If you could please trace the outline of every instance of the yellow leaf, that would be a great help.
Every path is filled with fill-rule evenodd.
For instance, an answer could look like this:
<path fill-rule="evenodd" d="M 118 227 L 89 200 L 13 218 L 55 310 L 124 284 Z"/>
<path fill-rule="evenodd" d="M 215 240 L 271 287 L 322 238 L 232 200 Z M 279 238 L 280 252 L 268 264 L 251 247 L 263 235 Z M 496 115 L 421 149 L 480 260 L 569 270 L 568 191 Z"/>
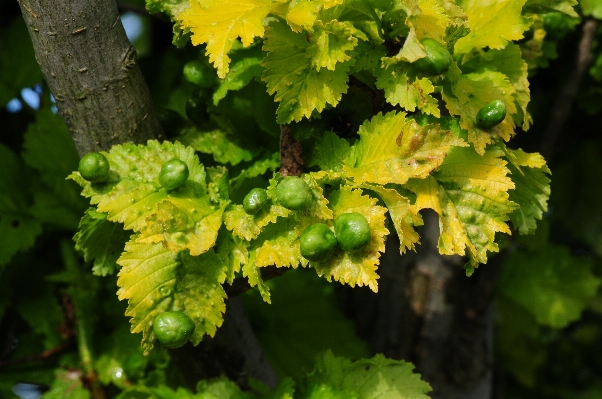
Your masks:
<path fill-rule="evenodd" d="M 522 8 L 527 0 L 465 0 L 459 2 L 468 17 L 468 22 L 471 32 L 466 36 L 458 40 L 455 45 L 455 53 L 469 53 L 474 47 L 481 48 L 488 47 L 494 49 L 499 49 L 504 48 L 508 41 L 517 40 L 523 38 L 523 32 L 529 28 L 529 21 L 522 16 Z"/>
<path fill-rule="evenodd" d="M 207 55 L 216 68 L 220 78 L 225 78 L 229 68 L 230 59 L 227 55 L 236 39 L 240 37 L 242 44 L 246 47 L 252 44 L 254 37 L 264 37 L 264 25 L 263 20 L 269 13 L 271 4 L 269 0 L 190 0 L 190 7 L 177 15 L 183 28 L 189 28 L 193 34 L 191 39 L 194 46 L 207 42 Z"/>

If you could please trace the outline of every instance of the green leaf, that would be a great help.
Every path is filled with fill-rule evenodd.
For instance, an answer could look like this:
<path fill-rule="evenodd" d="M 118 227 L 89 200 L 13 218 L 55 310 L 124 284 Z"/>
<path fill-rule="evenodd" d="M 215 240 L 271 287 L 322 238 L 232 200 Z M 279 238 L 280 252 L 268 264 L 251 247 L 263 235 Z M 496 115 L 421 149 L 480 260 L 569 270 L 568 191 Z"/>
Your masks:
<path fill-rule="evenodd" d="M 309 40 L 311 44 L 307 49 L 307 57 L 311 58 L 311 65 L 318 73 L 322 67 L 334 71 L 337 63 L 348 61 L 352 57 L 346 53 L 353 50 L 357 44 L 357 39 L 353 37 L 347 23 L 339 22 L 335 20 L 325 24 L 319 20 L 314 27 L 314 31 L 310 36 Z"/>
<path fill-rule="evenodd" d="M 539 13 L 543 13 L 552 11 L 556 11 L 564 13 L 574 18 L 578 18 L 580 16 L 575 12 L 574 7 L 578 4 L 577 0 L 527 0 L 523 10 L 527 12 Z M 584 15 L 593 15 L 598 18 L 602 15 L 602 5 L 596 0 L 580 0 L 580 4 Z M 599 7 L 599 15 L 594 12 L 595 7 Z"/>
<path fill-rule="evenodd" d="M 308 166 L 312 166 L 317 165 L 322 170 L 330 170 L 339 171 L 343 166 L 343 161 L 350 156 L 351 150 L 350 144 L 346 140 L 339 137 L 332 131 L 327 131 L 317 140 L 309 158 L 306 161 Z"/>
<path fill-rule="evenodd" d="M 0 107 L 3 107 L 24 88 L 29 87 L 42 82 L 43 77 L 38 64 L 36 61 L 34 51 L 26 25 L 22 18 L 18 17 L 13 20 L 10 26 L 4 26 L 0 31 Z"/>
<path fill-rule="evenodd" d="M 530 100 L 530 94 L 528 78 L 528 65 L 523 59 L 521 48 L 517 45 L 513 43 L 509 43 L 503 50 L 490 50 L 480 54 L 461 66 L 464 71 L 475 72 L 496 71 L 505 74 L 512 84 L 515 90 L 513 94 L 514 101 L 518 112 L 512 115 L 516 124 L 522 125 L 523 130 L 527 131 L 533 121 L 527 110 L 527 106 Z"/>
<path fill-rule="evenodd" d="M 225 97 L 229 91 L 235 91 L 240 90 L 249 84 L 251 80 L 260 78 L 263 71 L 261 64 L 263 57 L 261 56 L 246 56 L 233 64 L 230 69 L 230 70 L 213 95 L 213 104 L 218 105 L 219 101 Z"/>
<path fill-rule="evenodd" d="M 569 248 L 549 245 L 538 252 L 514 252 L 510 254 L 504 263 L 498 283 L 500 294 L 518 304 L 535 316 L 537 323 L 555 328 L 563 328 L 573 321 L 577 320 L 588 305 L 602 283 L 601 279 L 591 273 L 591 261 L 585 258 L 571 256 Z"/>
<path fill-rule="evenodd" d="M 487 145 L 493 143 L 497 137 L 507 141 L 514 135 L 515 124 L 512 116 L 518 112 L 514 97 L 516 90 L 506 75 L 502 73 L 490 70 L 463 74 L 452 61 L 452 65 L 444 83 L 442 95 L 450 114 L 460 116 L 460 126 L 468 132 L 468 140 L 472 143 L 479 154 L 483 155 Z M 493 100 L 503 101 L 507 109 L 506 118 L 498 125 L 488 130 L 477 128 L 475 119 L 478 112 L 481 108 Z"/>
<path fill-rule="evenodd" d="M 290 376 L 297 378 L 314 367 L 316 356 L 329 349 L 339 356 L 357 359 L 369 355 L 368 345 L 357 336 L 353 323 L 347 319 L 338 307 L 335 295 L 335 286 L 318 277 L 312 269 L 299 269 L 287 271 L 284 275 L 267 282 L 273 299 L 271 304 L 264 303 L 257 291 L 251 291 L 242 297 L 246 311 L 251 321 L 262 321 L 253 324 L 256 335 L 270 362 L 281 377 Z"/>
<path fill-rule="evenodd" d="M 587 16 L 592 16 L 599 19 L 602 19 L 602 4 L 597 0 L 582 0 L 579 2 L 582 8 L 583 14 Z"/>
<path fill-rule="evenodd" d="M 432 390 L 429 384 L 421 379 L 419 374 L 413 373 L 414 366 L 402 360 L 394 360 L 385 358 L 381 353 L 371 358 L 353 362 L 343 358 L 337 358 L 329 350 L 318 360 L 315 371 L 307 377 L 310 382 L 327 384 L 339 390 L 357 392 L 360 399 L 377 398 L 429 399 L 426 394 Z"/>
<path fill-rule="evenodd" d="M 109 153 L 104 153 L 111 166 L 110 179 L 104 184 L 95 184 L 85 181 L 77 171 L 69 176 L 85 188 L 81 194 L 91 198 L 91 204 L 96 204 L 99 212 L 106 213 L 109 221 L 123 223 L 125 229 L 140 232 L 139 241 L 149 243 L 164 242 L 167 247 L 175 251 L 190 249 L 192 256 L 203 253 L 213 246 L 222 221 L 222 214 L 227 204 L 227 200 L 214 204 L 208 191 L 205 169 L 199 162 L 191 147 L 185 147 L 178 143 L 151 141 L 146 146 L 129 144 L 114 146 Z M 188 179 L 182 186 L 169 192 L 162 188 L 158 181 L 159 173 L 163 163 L 175 158 L 180 159 L 187 164 L 190 174 Z"/>
<path fill-rule="evenodd" d="M 34 332 L 42 336 L 45 350 L 55 348 L 64 343 L 64 339 L 59 332 L 61 325 L 64 321 L 63 307 L 59 304 L 53 285 L 49 284 L 45 284 L 35 290 L 29 290 L 25 293 L 20 292 L 16 293 L 16 309 L 21 317 L 26 321 Z"/>
<path fill-rule="evenodd" d="M 252 399 L 256 396 L 249 392 L 244 392 L 239 388 L 237 384 L 223 377 L 222 378 L 218 378 L 206 380 L 202 380 L 197 384 L 196 389 L 198 393 L 199 399 Z"/>
<path fill-rule="evenodd" d="M 85 261 L 89 262 L 93 261 L 93 274 L 99 276 L 105 276 L 114 273 L 117 266 L 117 260 L 120 256 L 129 237 L 120 224 L 109 222 L 106 218 L 106 214 L 100 213 L 91 208 L 86 211 L 79 224 L 79 230 L 74 237 L 75 244 L 75 248 L 83 252 Z"/>
<path fill-rule="evenodd" d="M 7 264 L 15 253 L 26 250 L 34 244 L 36 237 L 42 232 L 40 223 L 31 216 L 28 207 L 31 201 L 28 194 L 25 182 L 29 181 L 26 166 L 22 164 L 19 158 L 7 147 L 0 143 L 0 266 Z"/>
<path fill-rule="evenodd" d="M 109 335 L 105 335 L 96 338 L 97 345 L 94 346 L 102 348 L 95 359 L 94 367 L 98 375 L 99 381 L 106 385 L 112 383 L 122 389 L 141 377 L 151 362 L 151 357 L 144 356 L 142 348 L 138 344 L 138 337 L 130 332 L 127 324 L 121 324 L 118 328 Z"/>
<path fill-rule="evenodd" d="M 333 212 L 333 220 L 339 215 L 345 213 L 357 212 L 361 214 L 367 219 L 372 236 L 370 242 L 365 247 L 355 251 L 345 252 L 339 248 L 330 258 L 323 262 L 310 262 L 311 266 L 315 267 L 318 275 L 323 276 L 330 281 L 333 279 L 343 284 L 347 284 L 351 286 L 369 286 L 372 291 L 377 292 L 378 288 L 377 282 L 378 276 L 376 272 L 381 252 L 384 252 L 385 237 L 389 232 L 385 225 L 385 218 L 386 208 L 377 205 L 377 200 L 362 194 L 362 190 L 358 189 L 354 190 L 348 186 L 341 186 L 340 190 L 334 191 L 329 197 L 330 206 Z"/>
<path fill-rule="evenodd" d="M 252 182 L 252 179 L 263 175 L 270 171 L 275 171 L 280 165 L 280 153 L 274 153 L 272 154 L 266 155 L 258 159 L 250 166 L 246 169 L 242 170 L 238 175 L 230 180 L 230 190 L 233 198 L 242 191 L 240 187 L 244 187 L 246 183 Z M 239 195 L 240 197 L 244 197 L 246 193 L 245 191 L 244 195 Z"/>
<path fill-rule="evenodd" d="M 440 113 L 437 100 L 431 96 L 435 89 L 430 79 L 426 78 L 419 78 L 408 76 L 409 64 L 394 64 L 385 69 L 378 70 L 376 84 L 377 88 L 384 90 L 386 100 L 392 105 L 398 105 L 409 111 L 414 112 L 417 108 L 424 113 L 433 115 L 439 117 Z"/>
<path fill-rule="evenodd" d="M 529 29 L 529 21 L 522 16 L 522 8 L 525 4 L 527 0 L 503 0 L 486 2 L 481 0 L 463 0 L 458 3 L 465 12 L 468 18 L 468 24 L 470 28 L 470 33 L 466 36 L 458 40 L 455 45 L 455 53 L 468 53 L 474 48 L 483 48 L 488 47 L 492 49 L 500 49 L 506 46 L 507 42 L 523 38 L 523 32 Z"/>
<path fill-rule="evenodd" d="M 72 138 L 67 127 L 60 117 L 47 108 L 43 108 L 36 112 L 36 122 L 29 125 L 24 137 L 24 148 L 22 156 L 25 163 L 38 171 L 44 184 L 32 190 L 34 197 L 34 204 L 31 210 L 37 219 L 43 223 L 56 226 L 70 230 L 74 230 L 85 208 L 85 202 L 79 194 L 79 187 L 73 182 L 64 179 L 73 171 L 78 168 L 79 158 Z"/>
<path fill-rule="evenodd" d="M 53 382 L 49 390 L 42 395 L 39 399 L 90 399 L 90 391 L 83 386 L 81 371 L 66 370 L 58 369 L 56 373 L 56 378 Z"/>
<path fill-rule="evenodd" d="M 178 14 L 188 8 L 189 4 L 188 0 L 146 0 L 146 7 L 149 13 L 166 12 L 174 21 Z"/>
<path fill-rule="evenodd" d="M 219 77 L 223 79 L 228 72 L 230 59 L 228 54 L 235 40 L 240 37 L 243 47 L 251 46 L 255 37 L 264 37 L 264 27 L 263 20 L 268 14 L 270 10 L 270 0 L 251 0 L 244 3 L 236 0 L 204 0 L 202 5 L 199 0 L 190 0 L 190 7 L 179 13 L 177 17 L 183 28 L 189 28 L 193 34 L 191 39 L 194 46 L 207 42 L 206 53 L 216 68 Z"/>
<path fill-rule="evenodd" d="M 146 354 L 153 348 L 156 338 L 152 329 L 152 322 L 158 314 L 166 311 L 177 310 L 184 312 L 194 321 L 196 327 L 191 340 L 196 346 L 205 334 L 213 336 L 223 321 L 222 315 L 225 311 L 225 293 L 221 285 L 226 277 L 226 267 L 212 250 L 200 256 L 191 256 L 186 252 L 173 252 L 159 244 L 141 244 L 133 240 L 126 244 L 125 251 L 117 262 L 122 266 L 117 283 L 120 288 L 117 293 L 120 300 L 127 299 L 129 304 L 125 315 L 131 317 L 131 333 L 143 332 L 142 344 Z"/>
<path fill-rule="evenodd" d="M 548 201 L 550 194 L 550 180 L 546 175 L 551 173 L 543 157 L 538 153 L 526 153 L 520 149 L 516 150 L 509 149 L 503 146 L 505 157 L 508 161 L 508 167 L 511 173 L 511 177 L 515 185 L 515 189 L 510 191 L 510 200 L 518 204 L 520 207 L 510 214 L 511 221 L 521 234 L 530 234 L 534 233 L 537 227 L 536 220 L 541 220 L 543 213 L 548 211 Z"/>
<path fill-rule="evenodd" d="M 441 231 L 438 245 L 440 253 L 446 255 L 465 255 L 466 251 L 474 268 L 480 263 L 487 263 L 487 251 L 498 252 L 498 245 L 495 241 L 495 232 L 511 233 L 506 222 L 509 218 L 509 214 L 516 208 L 516 204 L 509 200 L 508 191 L 515 186 L 508 176 L 509 171 L 506 166 L 506 162 L 499 157 L 504 153 L 498 149 L 488 150 L 482 157 L 471 148 L 456 148 L 450 152 L 439 169 L 426 179 L 410 181 L 405 187 L 417 195 L 414 213 L 425 208 L 433 209 L 439 214 Z"/>
<path fill-rule="evenodd" d="M 200 131 L 193 127 L 188 129 L 177 138 L 183 144 L 189 146 L 202 153 L 211 154 L 216 162 L 224 164 L 228 163 L 235 165 L 243 161 L 250 161 L 256 153 L 256 152 L 239 142 L 234 136 L 219 129 L 208 131 Z"/>
<path fill-rule="evenodd" d="M 391 183 L 404 184 L 411 178 L 423 178 L 427 176 L 442 163 L 448 152 L 454 146 L 467 146 L 464 141 L 456 137 L 449 131 L 441 130 L 438 124 L 431 124 L 421 127 L 415 120 L 407 118 L 405 113 L 390 112 L 384 115 L 379 114 L 363 124 L 359 130 L 360 140 L 354 145 L 355 155 L 355 160 L 350 160 L 344 168 L 344 174 L 358 184 L 365 182 L 375 183 L 383 185 Z"/>
<path fill-rule="evenodd" d="M 331 70 L 323 68 L 318 71 L 312 68 L 312 62 L 307 53 L 310 46 L 304 34 L 292 32 L 284 22 L 275 22 L 270 25 L 266 34 L 267 38 L 263 49 L 269 53 L 264 60 L 263 65 L 266 69 L 262 77 L 263 81 L 267 83 L 269 95 L 276 93 L 275 100 L 280 103 L 278 110 L 278 123 L 285 124 L 295 121 L 299 121 L 304 117 L 309 117 L 315 109 L 320 113 L 328 104 L 336 106 L 347 89 L 347 73 L 349 69 L 348 63 L 338 63 L 335 70 Z"/>
<path fill-rule="evenodd" d="M 496 298 L 496 328 L 495 345 L 500 365 L 514 376 L 519 382 L 528 387 L 534 387 L 537 381 L 538 371 L 546 362 L 546 349 L 541 339 L 541 328 L 537 323 L 534 316 L 527 310 L 508 298 L 500 295 Z"/>

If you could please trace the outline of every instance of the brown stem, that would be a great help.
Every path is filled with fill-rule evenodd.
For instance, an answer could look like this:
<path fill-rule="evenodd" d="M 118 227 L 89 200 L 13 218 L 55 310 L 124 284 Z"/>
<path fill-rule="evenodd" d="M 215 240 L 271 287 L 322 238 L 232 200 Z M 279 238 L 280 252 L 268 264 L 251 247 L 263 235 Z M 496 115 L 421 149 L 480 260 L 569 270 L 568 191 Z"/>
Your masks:
<path fill-rule="evenodd" d="M 128 40 L 120 20 L 116 3 L 112 1 L 91 0 L 71 1 L 36 0 L 18 0 L 32 40 L 36 57 L 48 85 L 56 100 L 59 113 L 69 128 L 80 156 L 91 151 L 106 150 L 115 144 L 126 142 L 144 143 L 149 139 L 162 137 L 163 131 L 151 100 L 151 96 L 138 66 L 136 52 Z"/>
<path fill-rule="evenodd" d="M 550 113 L 550 118 L 544 138 L 540 146 L 542 155 L 547 158 L 550 156 L 553 151 L 555 144 L 567 120 L 576 97 L 584 75 L 588 69 L 593 60 L 593 56 L 591 52 L 592 45 L 598 24 L 594 19 L 588 19 L 582 26 L 582 37 L 578 49 L 574 71 L 564 85 L 558 94 L 553 107 Z"/>
<path fill-rule="evenodd" d="M 280 137 L 280 147 L 281 167 L 280 172 L 282 176 L 299 176 L 302 172 L 304 162 L 302 156 L 302 147 L 300 142 L 293 135 L 289 127 L 287 126 L 281 126 L 280 129 L 281 134 Z"/>
<path fill-rule="evenodd" d="M 70 347 L 71 342 L 64 342 L 64 343 L 56 347 L 46 350 L 39 354 L 26 356 L 18 358 L 12 359 L 7 360 L 0 362 L 0 368 L 7 367 L 38 361 L 44 360 L 53 356 L 54 355 L 62 352 Z"/>

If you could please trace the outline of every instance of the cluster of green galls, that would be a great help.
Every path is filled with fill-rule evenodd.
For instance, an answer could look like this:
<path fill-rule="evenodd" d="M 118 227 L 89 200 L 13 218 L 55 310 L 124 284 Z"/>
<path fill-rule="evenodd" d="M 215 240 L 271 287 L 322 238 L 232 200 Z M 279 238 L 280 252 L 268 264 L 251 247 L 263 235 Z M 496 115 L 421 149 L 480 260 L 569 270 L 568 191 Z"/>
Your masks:
<path fill-rule="evenodd" d="M 334 221 L 334 231 L 325 223 L 314 223 L 304 229 L 300 237 L 300 249 L 302 256 L 311 261 L 324 262 L 331 256 L 339 245 L 344 252 L 356 251 L 366 246 L 371 240 L 371 233 L 368 221 L 360 212 L 340 214 Z M 160 344 L 170 348 L 176 348 L 185 344 L 193 334 L 195 325 L 191 318 L 181 311 L 166 311 L 156 316 L 153 323 L 153 331 Z M 301 177 L 289 176 L 279 182 L 276 188 L 276 195 L 278 203 L 287 209 L 297 211 L 307 209 L 313 201 L 313 196 L 309 186 Z M 421 40 L 427 55 L 412 64 L 416 71 L 425 76 L 435 76 L 443 74 L 450 68 L 451 56 L 447 48 L 434 39 L 426 38 Z M 108 180 L 110 171 L 110 163 L 103 154 L 96 152 L 86 154 L 80 161 L 78 170 L 84 179 L 93 183 L 101 183 Z M 167 191 L 173 190 L 185 183 L 189 176 L 188 164 L 175 158 L 163 163 L 158 179 L 160 184 Z M 493 100 L 478 111 L 475 120 L 476 126 L 485 130 L 490 129 L 501 123 L 506 118 L 506 106 L 501 100 Z M 268 202 L 267 192 L 260 188 L 254 188 L 243 199 L 243 208 L 248 215 L 256 215 Z M 210 84 L 202 79 L 203 75 L 200 66 L 191 63 L 185 70 L 187 79 L 204 87 Z"/>
<path fill-rule="evenodd" d="M 416 71 L 425 76 L 436 76 L 445 73 L 449 68 L 451 64 L 451 56 L 447 48 L 437 41 L 430 38 L 425 38 L 420 41 L 425 48 L 426 56 L 417 60 L 412 64 Z M 491 129 L 501 123 L 505 118 L 507 113 L 505 104 L 499 100 L 493 100 L 484 106 L 478 111 L 475 119 L 475 123 L 478 128 L 485 130 Z"/>
<path fill-rule="evenodd" d="M 191 318 L 184 313 L 179 311 L 163 312 L 156 316 L 153 323 L 153 330 L 155 335 L 161 344 L 170 348 L 176 348 L 185 344 L 190 338 L 195 329 L 195 325 Z M 84 179 L 93 183 L 101 183 L 108 181 L 110 170 L 110 165 L 108 160 L 103 154 L 96 152 L 91 152 L 81 158 L 78 169 L 81 175 Z M 185 183 L 189 176 L 189 172 L 187 164 L 179 159 L 175 158 L 168 161 L 163 164 L 158 178 L 160 185 L 166 190 L 173 190 Z"/>
<path fill-rule="evenodd" d="M 305 228 L 300 237 L 300 249 L 302 256 L 311 261 L 326 261 L 339 245 L 345 251 L 354 251 L 362 248 L 371 241 L 371 233 L 368 221 L 362 214 L 355 212 L 338 215 L 334 222 L 334 232 L 325 223 L 315 223 Z M 295 176 L 288 176 L 279 182 L 276 188 L 276 197 L 279 204 L 288 209 L 297 211 L 307 209 L 313 201 L 313 197 L 310 187 L 302 178 Z M 268 198 L 266 191 L 260 188 L 254 188 L 246 195 L 243 201 L 243 206 L 246 212 L 251 215 L 257 214 L 261 208 L 267 204 Z"/>
<path fill-rule="evenodd" d="M 108 180 L 110 171 L 110 164 L 106 157 L 101 153 L 95 152 L 91 152 L 82 157 L 79 163 L 79 169 L 80 174 L 84 179 L 93 183 L 101 183 Z M 163 188 L 168 191 L 176 189 L 186 182 L 189 176 L 189 170 L 187 164 L 179 159 L 175 158 L 168 161 L 163 164 L 158 177 L 158 181 Z"/>

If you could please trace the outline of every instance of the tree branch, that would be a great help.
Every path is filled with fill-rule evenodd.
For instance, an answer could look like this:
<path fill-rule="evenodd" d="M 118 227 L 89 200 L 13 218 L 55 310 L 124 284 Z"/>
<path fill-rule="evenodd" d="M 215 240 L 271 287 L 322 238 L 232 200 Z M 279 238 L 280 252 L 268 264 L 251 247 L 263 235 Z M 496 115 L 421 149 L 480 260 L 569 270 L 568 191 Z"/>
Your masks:
<path fill-rule="evenodd" d="M 149 139 L 163 137 L 163 130 L 157 117 L 149 92 L 137 63 L 136 51 L 129 42 L 119 18 L 115 1 L 82 0 L 78 1 L 29 0 L 18 0 L 32 40 L 37 60 L 52 93 L 56 100 L 59 113 L 69 128 L 80 156 L 91 151 L 106 150 L 115 144 L 126 142 L 144 143 Z"/>
<path fill-rule="evenodd" d="M 576 58 L 574 71 L 564 85 L 556 98 L 554 105 L 550 113 L 550 119 L 544 137 L 540 146 L 542 155 L 547 159 L 553 151 L 556 142 L 567 120 L 576 97 L 584 75 L 593 60 L 593 56 L 591 52 L 592 45 L 598 24 L 594 19 L 588 19 L 582 26 L 582 37 L 579 46 Z"/>
<path fill-rule="evenodd" d="M 280 172 L 282 176 L 298 176 L 301 174 L 304 163 L 302 156 L 302 147 L 300 142 L 293 136 L 289 127 L 281 125 L 280 129 L 281 133 L 280 138 L 280 147 L 281 167 Z"/>

